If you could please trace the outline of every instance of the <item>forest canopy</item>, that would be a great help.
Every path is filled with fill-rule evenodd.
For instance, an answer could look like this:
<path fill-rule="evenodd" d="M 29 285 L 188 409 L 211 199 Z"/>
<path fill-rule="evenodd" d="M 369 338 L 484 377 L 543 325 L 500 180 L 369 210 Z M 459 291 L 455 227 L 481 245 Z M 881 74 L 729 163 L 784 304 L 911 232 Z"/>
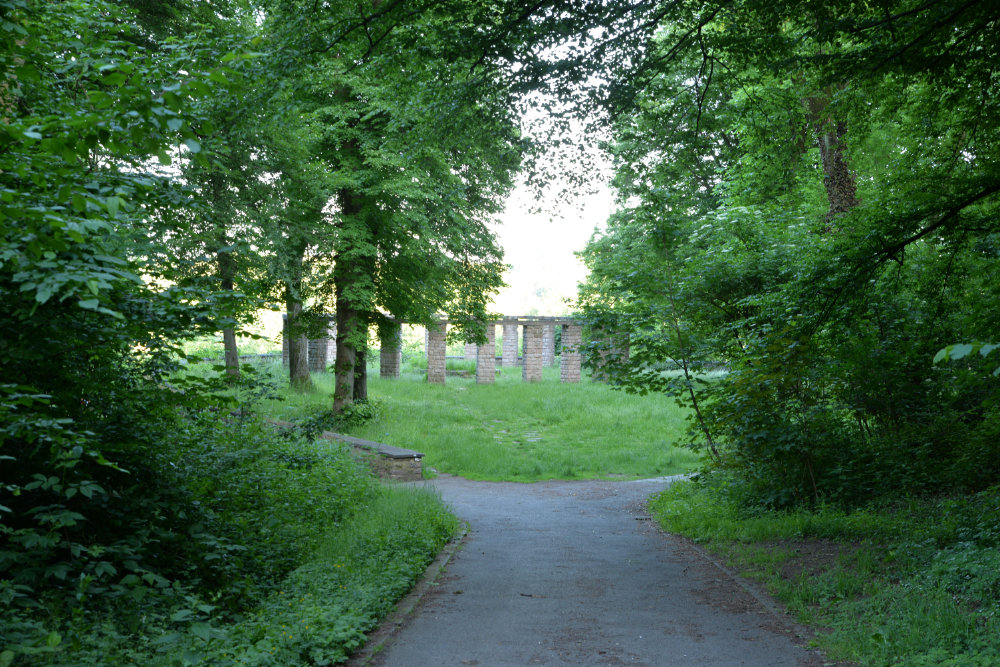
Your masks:
<path fill-rule="evenodd" d="M 711 450 L 714 467 L 733 475 L 746 502 L 777 506 L 821 502 L 854 504 L 885 495 L 957 488 L 974 491 L 996 483 L 1000 464 L 995 347 L 997 283 L 1000 97 L 996 11 L 989 3 L 906 3 L 671 3 L 633 76 L 615 92 L 613 153 L 620 210 L 583 253 L 591 272 L 580 302 L 593 321 L 629 334 L 631 358 L 621 359 L 617 382 L 629 390 L 671 390 L 699 408 L 692 437 Z M 707 384 L 691 373 L 677 379 L 664 368 L 726 368 L 728 374 Z"/>

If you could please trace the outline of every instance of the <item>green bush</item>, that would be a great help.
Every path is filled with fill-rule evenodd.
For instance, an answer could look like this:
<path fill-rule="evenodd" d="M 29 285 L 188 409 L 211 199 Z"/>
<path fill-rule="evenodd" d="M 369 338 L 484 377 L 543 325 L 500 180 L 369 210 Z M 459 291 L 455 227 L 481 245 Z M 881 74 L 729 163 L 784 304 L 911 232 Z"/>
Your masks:
<path fill-rule="evenodd" d="M 342 661 L 363 644 L 364 634 L 391 610 L 396 600 L 407 592 L 441 548 L 457 530 L 457 520 L 444 509 L 438 497 L 425 491 L 384 487 L 369 503 L 360 507 L 351 521 L 326 532 L 312 558 L 288 576 L 277 591 L 244 623 L 233 630 L 231 645 L 217 649 L 223 655 L 235 655 L 241 664 L 258 665 L 286 664 L 327 665 Z"/>

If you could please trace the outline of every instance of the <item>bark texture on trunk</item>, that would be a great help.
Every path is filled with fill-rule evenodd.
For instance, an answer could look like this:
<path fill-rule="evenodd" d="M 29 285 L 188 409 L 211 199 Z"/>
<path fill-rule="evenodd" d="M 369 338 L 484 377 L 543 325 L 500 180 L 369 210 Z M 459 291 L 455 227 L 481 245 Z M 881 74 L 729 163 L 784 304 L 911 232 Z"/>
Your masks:
<path fill-rule="evenodd" d="M 290 385 L 293 390 L 304 392 L 312 389 L 313 385 L 308 365 L 308 335 L 301 321 L 301 317 L 303 308 L 301 295 L 303 254 L 305 250 L 305 245 L 301 244 L 294 256 L 290 265 L 290 275 L 285 284 L 287 324 L 286 332 L 288 337 L 289 365 L 289 373 Z"/>
<path fill-rule="evenodd" d="M 353 403 L 354 397 L 355 368 L 357 361 L 357 353 L 352 339 L 356 334 L 359 319 L 357 311 L 353 309 L 346 299 L 341 298 L 343 287 L 339 281 L 337 287 L 338 296 L 336 312 L 337 326 L 337 339 L 335 369 L 335 387 L 333 409 L 335 415 L 340 414 L 345 408 Z"/>
<path fill-rule="evenodd" d="M 225 360 L 224 362 L 227 374 L 235 378 L 239 378 L 239 356 L 238 347 L 235 329 L 230 327 L 223 329 L 223 336 Z"/>
<path fill-rule="evenodd" d="M 362 347 L 357 350 L 356 357 L 354 381 L 353 394 L 354 401 L 367 401 L 368 397 L 367 378 L 367 347 Z"/>
<path fill-rule="evenodd" d="M 847 128 L 846 122 L 834 119 L 829 109 L 832 92 L 807 99 L 809 121 L 815 130 L 824 176 L 824 187 L 828 198 L 829 208 L 825 218 L 832 229 L 832 221 L 858 205 L 856 180 L 849 168 L 845 155 Z"/>
<path fill-rule="evenodd" d="M 335 365 L 335 387 L 333 413 L 338 414 L 355 400 L 363 400 L 367 395 L 367 378 L 365 364 L 365 352 L 371 307 L 371 293 L 375 270 L 375 258 L 371 251 L 362 250 L 370 239 L 371 233 L 365 214 L 365 195 L 346 189 L 337 193 L 343 217 L 341 224 L 352 233 L 344 235 L 358 245 L 345 247 L 338 251 L 334 268 L 334 279 L 336 294 L 337 328 L 337 353 Z M 347 145 L 344 150 L 358 152 L 357 145 Z"/>
<path fill-rule="evenodd" d="M 294 298 L 289 298 L 286 303 L 289 338 L 289 363 L 290 385 L 293 390 L 303 392 L 310 390 L 313 386 L 308 366 L 308 337 L 302 329 L 300 320 L 302 311 L 302 302 Z"/>

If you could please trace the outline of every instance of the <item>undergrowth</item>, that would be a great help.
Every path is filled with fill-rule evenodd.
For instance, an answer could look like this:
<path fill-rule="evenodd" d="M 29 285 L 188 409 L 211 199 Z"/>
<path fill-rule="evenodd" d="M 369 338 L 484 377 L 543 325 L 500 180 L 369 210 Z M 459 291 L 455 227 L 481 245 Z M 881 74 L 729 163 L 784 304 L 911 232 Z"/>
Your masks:
<path fill-rule="evenodd" d="M 342 660 L 363 641 L 363 635 L 409 587 L 455 530 L 455 521 L 436 496 L 410 489 L 382 487 L 346 446 L 269 426 L 255 409 L 262 397 L 277 395 L 267 381 L 248 372 L 235 388 L 203 369 L 171 377 L 168 383 L 136 399 L 146 418 L 142 432 L 132 428 L 133 440 L 105 444 L 103 463 L 79 459 L 70 472 L 87 466 L 88 477 L 80 483 L 67 475 L 22 484 L 23 493 L 2 499 L 10 509 L 0 530 L 0 665 L 204 665 L 267 664 L 326 665 Z M 39 433 L 36 418 L 34 437 L 63 442 L 75 435 L 55 423 L 50 433 Z M 20 460 L 5 460 L 7 481 L 18 481 Z M 8 410 L 40 409 L 24 399 L 2 406 Z M 158 391 L 184 401 L 167 405 L 158 398 Z"/>

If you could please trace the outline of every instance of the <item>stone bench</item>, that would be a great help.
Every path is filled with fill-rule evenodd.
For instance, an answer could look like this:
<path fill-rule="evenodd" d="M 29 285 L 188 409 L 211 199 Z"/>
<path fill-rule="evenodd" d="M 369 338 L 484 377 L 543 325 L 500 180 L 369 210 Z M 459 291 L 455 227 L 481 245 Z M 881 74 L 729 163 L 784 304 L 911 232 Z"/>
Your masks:
<path fill-rule="evenodd" d="M 339 441 L 350 445 L 356 449 L 369 454 L 369 461 L 373 470 L 380 478 L 396 481 L 418 481 L 422 479 L 422 453 L 416 451 L 345 435 L 329 431 L 323 431 L 319 436 L 325 439 Z"/>
<path fill-rule="evenodd" d="M 412 450 L 354 437 L 330 431 L 323 431 L 318 436 L 324 439 L 338 441 L 352 446 L 356 450 L 365 454 L 374 473 L 380 478 L 395 481 L 422 481 L 422 453 Z M 297 426 L 291 422 L 269 419 L 266 421 L 279 428 L 292 428 Z"/>

